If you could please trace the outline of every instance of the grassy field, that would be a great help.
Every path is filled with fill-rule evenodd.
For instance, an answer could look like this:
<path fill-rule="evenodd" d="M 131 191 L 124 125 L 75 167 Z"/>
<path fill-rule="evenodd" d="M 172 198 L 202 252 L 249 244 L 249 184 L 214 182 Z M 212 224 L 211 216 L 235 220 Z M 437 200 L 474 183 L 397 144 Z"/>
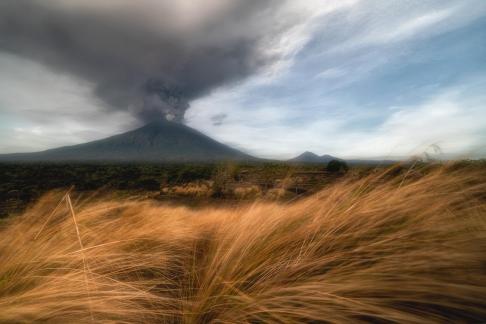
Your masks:
<path fill-rule="evenodd" d="M 294 322 L 317 323 L 395 323 L 486 322 L 486 169 L 481 165 L 461 165 L 457 164 L 427 168 L 403 168 L 377 169 L 364 175 L 352 172 L 334 179 L 315 193 L 297 200 L 270 201 L 260 198 L 245 204 L 216 204 L 195 208 L 170 205 L 161 200 L 132 199 L 81 195 L 75 191 L 55 191 L 46 195 L 21 215 L 3 219 L 0 230 L 0 323 L 41 321 L 58 322 L 179 323 L 287 323 Z"/>

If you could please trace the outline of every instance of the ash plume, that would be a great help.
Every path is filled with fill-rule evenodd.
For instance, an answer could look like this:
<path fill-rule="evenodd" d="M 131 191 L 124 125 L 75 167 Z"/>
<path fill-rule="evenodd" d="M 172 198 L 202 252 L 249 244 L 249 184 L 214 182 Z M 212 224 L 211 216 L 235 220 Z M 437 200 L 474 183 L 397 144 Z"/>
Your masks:
<path fill-rule="evenodd" d="M 93 84 L 95 95 L 104 101 L 111 109 L 129 111 L 143 121 L 164 117 L 181 122 L 191 101 L 206 94 L 216 87 L 245 78 L 274 61 L 278 57 L 266 50 L 267 43 L 295 22 L 292 17 L 280 18 L 277 9 L 285 2 L 270 0 L 231 0 L 169 1 L 141 0 L 137 1 L 51 0 L 1 0 L 0 5 L 0 50 L 37 61 L 57 71 L 70 74 Z"/>

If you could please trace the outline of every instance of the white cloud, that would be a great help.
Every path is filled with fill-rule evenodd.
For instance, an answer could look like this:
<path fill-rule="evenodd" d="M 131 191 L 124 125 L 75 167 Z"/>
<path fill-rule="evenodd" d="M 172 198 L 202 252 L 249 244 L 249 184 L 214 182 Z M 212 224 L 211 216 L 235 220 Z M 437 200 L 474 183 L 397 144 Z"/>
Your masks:
<path fill-rule="evenodd" d="M 486 15 L 486 2 L 479 0 L 468 0 L 459 2 L 426 1 L 421 2 L 397 1 L 370 1 L 360 2 L 348 7 L 343 16 L 337 21 L 333 20 L 326 22 L 327 17 L 322 17 L 322 24 L 319 36 L 326 35 L 331 39 L 323 45 L 321 50 L 310 54 L 309 58 L 325 66 L 322 70 L 316 70 L 315 78 L 320 78 L 331 83 L 326 85 L 327 89 L 336 89 L 341 88 L 368 77 L 376 70 L 388 64 L 401 56 L 412 56 L 417 49 L 413 46 L 418 41 L 422 41 L 464 26 Z M 329 67 L 325 62 L 331 62 Z"/>
<path fill-rule="evenodd" d="M 124 130 L 135 122 L 128 113 L 114 112 L 109 110 L 93 95 L 90 84 L 49 70 L 37 63 L 5 54 L 0 54 L 0 112 L 0 152 L 5 153 L 35 151 L 102 138 Z"/>
<path fill-rule="evenodd" d="M 481 80 L 464 80 L 463 85 L 440 90 L 422 103 L 409 106 L 393 106 L 380 114 L 385 118 L 378 126 L 362 130 L 361 124 L 366 116 L 365 112 L 357 113 L 353 116 L 335 115 L 322 116 L 304 120 L 300 125 L 293 122 L 301 113 L 290 107 L 275 107 L 263 105 L 249 109 L 243 105 L 237 105 L 236 93 L 222 92 L 196 102 L 188 117 L 189 124 L 197 128 L 223 142 L 245 149 L 250 153 L 261 157 L 287 159 L 308 150 L 321 154 L 331 154 L 343 157 L 405 157 L 423 153 L 431 144 L 437 144 L 446 155 L 483 156 L 486 152 L 486 147 L 482 147 L 486 141 L 486 109 L 484 105 L 486 96 L 479 91 L 469 93 L 469 89 L 480 89 L 486 87 L 486 80 Z M 209 105 L 213 110 L 227 115 L 225 121 L 217 127 L 208 122 L 210 117 L 205 115 Z"/>
<path fill-rule="evenodd" d="M 336 54 L 357 50 L 364 47 L 390 45 L 434 36 L 460 27 L 486 14 L 486 2 L 479 0 L 467 0 L 459 2 L 428 1 L 420 2 L 396 1 L 366 1 L 349 8 L 344 25 L 338 26 L 324 26 L 332 30 L 328 32 L 341 33 L 340 27 L 346 30 L 351 27 L 356 28 L 351 32 L 346 33 L 338 42 L 326 48 L 321 55 Z"/>
<path fill-rule="evenodd" d="M 419 105 L 408 107 L 394 108 L 393 113 L 375 130 L 365 133 L 350 133 L 348 141 L 355 143 L 348 150 L 344 149 L 341 154 L 348 156 L 408 156 L 420 154 L 433 144 L 438 145 L 445 154 L 472 156 L 483 155 L 486 150 L 484 146 L 486 135 L 486 121 L 484 117 L 486 110 L 484 103 L 486 99 L 486 94 L 477 94 L 473 97 L 469 97 L 463 86 L 454 88 L 447 89 Z M 486 82 L 482 81 L 480 85 L 485 86 Z"/>
<path fill-rule="evenodd" d="M 348 10 L 363 0 L 326 0 L 325 2 L 320 0 L 308 0 L 304 1 L 286 0 L 280 4 L 279 15 L 279 20 L 284 26 L 286 21 L 292 21 L 296 22 L 290 27 L 287 27 L 284 33 L 279 33 L 279 37 L 272 36 L 272 33 L 266 33 L 271 37 L 267 37 L 262 43 L 261 51 L 267 54 L 268 57 L 279 57 L 275 61 L 259 73 L 252 76 L 239 85 L 254 87 L 261 85 L 270 84 L 287 73 L 294 63 L 295 57 L 319 31 L 317 22 L 324 16 L 343 10 Z M 275 28 L 279 28 L 278 24 Z"/>
<path fill-rule="evenodd" d="M 345 76 L 346 76 L 347 73 L 345 69 L 341 68 L 337 68 L 333 67 L 334 68 L 329 68 L 324 70 L 324 71 L 319 72 L 315 77 L 315 78 L 324 79 L 332 79 L 330 80 L 341 78 Z"/>
<path fill-rule="evenodd" d="M 457 7 L 451 7 L 438 11 L 432 10 L 424 14 L 420 13 L 403 21 L 385 21 L 371 30 L 368 35 L 360 35 L 360 37 L 347 44 L 343 44 L 343 49 L 347 46 L 351 47 L 375 45 L 385 44 L 404 41 L 410 38 L 421 37 L 439 32 L 433 28 L 448 19 L 451 18 L 458 9 Z"/>

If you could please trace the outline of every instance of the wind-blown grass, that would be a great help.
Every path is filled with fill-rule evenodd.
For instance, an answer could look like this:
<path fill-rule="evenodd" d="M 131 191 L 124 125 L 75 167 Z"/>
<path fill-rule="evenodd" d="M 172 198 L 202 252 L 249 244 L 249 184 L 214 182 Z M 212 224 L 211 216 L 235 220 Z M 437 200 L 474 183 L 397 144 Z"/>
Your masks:
<path fill-rule="evenodd" d="M 453 321 L 484 322 L 486 317 L 486 175 L 484 171 L 444 167 L 422 175 L 415 172 L 399 177 L 391 170 L 362 179 L 340 181 L 311 197 L 291 204 L 257 203 L 249 207 L 191 209 L 165 206 L 146 201 L 82 201 L 73 204 L 74 215 L 63 205 L 48 219 L 63 194 L 51 193 L 21 216 L 9 220 L 0 231 L 0 322 L 52 321 L 57 322 L 145 322 L 193 323 L 322 322 L 340 323 L 363 322 L 400 322 L 419 323 Z"/>

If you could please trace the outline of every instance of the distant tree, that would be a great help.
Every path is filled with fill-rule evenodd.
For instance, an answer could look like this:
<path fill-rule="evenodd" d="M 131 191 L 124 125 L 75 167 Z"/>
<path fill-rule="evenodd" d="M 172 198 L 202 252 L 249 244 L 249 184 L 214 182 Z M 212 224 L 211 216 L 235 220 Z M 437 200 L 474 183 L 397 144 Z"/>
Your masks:
<path fill-rule="evenodd" d="M 334 160 L 329 161 L 326 167 L 326 171 L 330 172 L 331 173 L 346 173 L 349 169 L 348 165 L 343 161 L 341 160 L 332 159 Z"/>

